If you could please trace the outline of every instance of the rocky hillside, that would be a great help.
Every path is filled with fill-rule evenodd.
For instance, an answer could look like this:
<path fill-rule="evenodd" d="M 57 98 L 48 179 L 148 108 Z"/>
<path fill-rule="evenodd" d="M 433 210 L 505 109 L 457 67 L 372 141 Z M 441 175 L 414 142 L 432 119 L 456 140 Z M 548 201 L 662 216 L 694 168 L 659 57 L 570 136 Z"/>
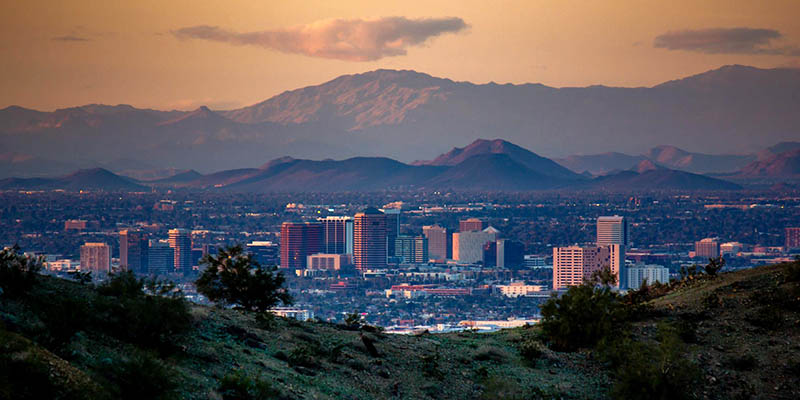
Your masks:
<path fill-rule="evenodd" d="M 0 398 L 43 398 L 38 396 L 69 398 L 158 398 L 158 393 L 189 399 L 219 398 L 221 392 L 243 387 L 269 398 L 301 399 L 388 398 L 608 398 L 629 378 L 611 370 L 593 351 L 555 352 L 546 347 L 538 328 L 522 328 L 486 334 L 468 332 L 438 335 L 424 334 L 408 336 L 387 335 L 368 327 L 357 329 L 321 322 L 300 322 L 279 318 L 270 321 L 256 318 L 253 314 L 211 307 L 191 306 L 189 329 L 166 342 L 170 346 L 153 348 L 121 332 L 139 329 L 145 320 L 126 320 L 120 331 L 94 324 L 79 310 L 98 311 L 114 294 L 62 279 L 44 278 L 25 297 L 0 295 Z M 681 397 L 718 399 L 745 398 L 793 399 L 800 396 L 800 302 L 800 264 L 794 263 L 693 278 L 666 289 L 662 287 L 633 324 L 631 338 L 641 343 L 659 343 L 663 324 L 677 327 L 681 338 L 676 349 L 699 372 L 692 386 L 681 388 Z"/>

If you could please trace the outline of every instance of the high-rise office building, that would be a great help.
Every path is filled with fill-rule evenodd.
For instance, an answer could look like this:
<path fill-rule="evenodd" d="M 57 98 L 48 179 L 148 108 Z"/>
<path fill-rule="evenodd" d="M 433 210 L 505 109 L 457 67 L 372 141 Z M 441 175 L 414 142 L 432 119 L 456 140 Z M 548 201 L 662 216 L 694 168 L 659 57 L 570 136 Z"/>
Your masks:
<path fill-rule="evenodd" d="M 319 221 L 323 226 L 323 252 L 327 254 L 352 254 L 353 238 L 353 218 L 344 216 L 329 216 L 324 218 L 320 218 Z"/>
<path fill-rule="evenodd" d="M 483 266 L 489 268 L 493 268 L 497 266 L 497 245 L 498 241 L 493 241 L 483 244 Z"/>
<path fill-rule="evenodd" d="M 395 255 L 395 240 L 400 234 L 400 225 L 401 209 L 397 208 L 384 208 L 386 209 L 379 209 L 384 213 L 386 221 L 387 237 L 387 255 Z"/>
<path fill-rule="evenodd" d="M 172 229 L 168 231 L 168 239 L 170 247 L 172 247 L 174 252 L 174 268 L 176 273 L 181 274 L 190 274 L 196 261 L 193 260 L 191 231 L 184 229 Z"/>
<path fill-rule="evenodd" d="M 104 243 L 98 243 L 88 242 L 80 247 L 80 267 L 81 271 L 90 271 L 96 273 L 110 273 L 111 256 L 110 246 Z"/>
<path fill-rule="evenodd" d="M 279 246 L 273 242 L 267 241 L 254 241 L 246 245 L 247 251 L 252 254 L 254 259 L 263 266 L 277 266 L 279 262 Z"/>
<path fill-rule="evenodd" d="M 464 220 L 459 221 L 459 232 L 481 231 L 485 229 L 486 225 L 484 221 L 480 219 L 476 218 L 471 218 Z"/>
<path fill-rule="evenodd" d="M 785 230 L 785 247 L 787 250 L 792 249 L 800 248 L 800 227 L 786 227 Z"/>
<path fill-rule="evenodd" d="M 472 264 L 484 261 L 484 244 L 496 241 L 499 231 L 490 226 L 481 231 L 468 231 L 453 233 L 453 259 L 465 264 Z"/>
<path fill-rule="evenodd" d="M 140 230 L 136 229 L 127 229 L 120 231 L 119 237 L 120 261 L 120 266 L 128 269 L 136 274 L 147 275 L 149 272 L 149 242 L 147 234 Z"/>
<path fill-rule="evenodd" d="M 621 256 L 621 247 L 618 243 L 607 246 L 579 246 L 557 247 L 553 248 L 553 289 L 558 290 L 581 284 L 585 278 L 589 278 L 594 272 L 608 266 L 617 277 L 617 287 L 621 287 L 621 274 L 624 261 Z"/>
<path fill-rule="evenodd" d="M 167 275 L 173 273 L 175 270 L 174 264 L 175 258 L 175 252 L 168 242 L 160 241 L 151 241 L 148 252 L 148 272 L 150 275 L 161 276 Z"/>
<path fill-rule="evenodd" d="M 387 263 L 387 236 L 386 217 L 384 213 L 375 208 L 369 208 L 355 215 L 354 220 L 354 241 L 353 262 L 355 266 L 359 271 L 363 271 L 374 268 L 385 268 Z"/>
<path fill-rule="evenodd" d="M 310 255 L 322 252 L 324 247 L 323 240 L 323 224 L 318 222 L 284 222 L 281 227 L 281 244 L 280 248 L 281 260 L 281 268 L 296 270 L 306 268 L 307 258 Z"/>
<path fill-rule="evenodd" d="M 436 225 L 431 226 L 423 226 L 423 234 L 428 240 L 428 253 L 430 258 L 436 260 L 452 259 L 452 236 L 447 228 Z"/>
<path fill-rule="evenodd" d="M 499 239 L 496 243 L 496 266 L 499 268 L 522 268 L 525 264 L 524 244 L 518 241 L 507 239 Z"/>
<path fill-rule="evenodd" d="M 695 257 L 704 259 L 715 258 L 719 257 L 720 253 L 719 241 L 715 238 L 705 238 L 695 243 Z"/>
<path fill-rule="evenodd" d="M 629 224 L 627 218 L 620 216 L 600 216 L 597 220 L 597 231 L 596 242 L 597 246 L 605 246 L 613 244 L 618 244 L 625 248 L 627 248 L 630 244 L 630 233 Z"/>
<path fill-rule="evenodd" d="M 429 259 L 428 246 L 428 239 L 423 236 L 406 236 L 402 235 L 397 237 L 395 247 L 395 256 L 401 259 L 403 263 L 412 263 L 416 264 L 427 263 Z"/>

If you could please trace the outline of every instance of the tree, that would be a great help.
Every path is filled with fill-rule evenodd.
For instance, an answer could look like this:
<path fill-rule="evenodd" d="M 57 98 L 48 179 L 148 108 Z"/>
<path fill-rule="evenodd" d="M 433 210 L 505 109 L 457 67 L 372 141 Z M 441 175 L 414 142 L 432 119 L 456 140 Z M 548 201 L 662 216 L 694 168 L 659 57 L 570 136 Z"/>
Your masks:
<path fill-rule="evenodd" d="M 206 255 L 201 262 L 206 268 L 195 283 L 198 291 L 212 301 L 224 304 L 229 304 L 250 311 L 264 312 L 281 303 L 290 305 L 293 299 L 283 287 L 285 279 L 281 273 L 275 273 L 276 267 L 262 267 L 250 254 L 246 253 L 240 245 L 221 249 L 217 255 Z"/>
<path fill-rule="evenodd" d="M 4 294 L 9 297 L 14 297 L 22 295 L 28 292 L 36 283 L 40 272 L 43 268 L 41 259 L 37 258 L 32 258 L 19 253 L 19 246 L 15 246 L 0 250 L 0 294 Z"/>

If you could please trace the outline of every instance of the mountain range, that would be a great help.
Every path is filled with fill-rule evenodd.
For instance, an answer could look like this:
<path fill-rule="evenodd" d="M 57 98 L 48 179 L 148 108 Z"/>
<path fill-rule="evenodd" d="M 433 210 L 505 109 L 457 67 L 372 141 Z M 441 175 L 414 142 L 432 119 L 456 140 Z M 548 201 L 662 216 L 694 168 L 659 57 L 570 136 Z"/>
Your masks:
<path fill-rule="evenodd" d="M 67 165 L 77 168 L 100 167 L 120 173 L 116 160 L 133 160 L 153 167 L 146 170 L 193 169 L 203 173 L 242 167 L 250 162 L 290 155 L 299 159 L 315 159 L 387 156 L 403 161 L 436 157 L 455 143 L 466 143 L 481 137 L 500 137 L 550 156 L 611 152 L 601 168 L 585 165 L 586 158 L 558 160 L 572 169 L 597 173 L 630 168 L 645 157 L 670 168 L 706 173 L 731 172 L 758 158 L 758 152 L 767 144 L 797 140 L 800 123 L 800 69 L 763 69 L 733 65 L 651 87 L 625 88 L 594 86 L 579 88 L 555 88 L 537 84 L 480 84 L 458 82 L 413 71 L 381 70 L 342 76 L 322 84 L 285 92 L 254 105 L 234 110 L 158 111 L 123 105 L 89 105 L 44 112 L 13 106 L 0 110 L 0 149 L 18 155 L 0 158 L 0 176 L 38 176 L 55 174 Z M 647 150 L 664 142 L 673 147 L 656 148 L 657 154 Z M 619 154 L 642 154 L 627 158 Z"/>
<path fill-rule="evenodd" d="M 479 139 L 462 148 L 455 148 L 429 161 L 419 161 L 409 164 L 383 157 L 355 157 L 342 160 L 312 160 L 283 157 L 272 160 L 257 168 L 244 168 L 220 171 L 205 175 L 193 170 L 176 172 L 172 177 L 149 180 L 139 180 L 117 175 L 102 168 L 86 169 L 67 175 L 50 178 L 11 178 L 0 180 L 0 190 L 101 190 L 144 191 L 154 189 L 175 189 L 256 193 L 279 192 L 339 192 L 401 190 L 511 191 L 552 190 L 589 190 L 612 191 L 651 190 L 733 190 L 742 188 L 739 184 L 708 176 L 668 168 L 649 160 L 644 160 L 631 168 L 596 177 L 575 173 L 553 161 L 507 141 Z M 780 161 L 800 151 L 781 153 Z"/>

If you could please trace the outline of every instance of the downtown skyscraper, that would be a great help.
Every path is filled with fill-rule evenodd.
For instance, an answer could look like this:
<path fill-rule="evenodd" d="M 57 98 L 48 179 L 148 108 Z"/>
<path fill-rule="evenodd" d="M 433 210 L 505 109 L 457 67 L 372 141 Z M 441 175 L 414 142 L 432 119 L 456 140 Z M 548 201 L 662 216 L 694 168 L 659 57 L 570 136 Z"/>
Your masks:
<path fill-rule="evenodd" d="M 387 239 L 386 214 L 375 208 L 368 208 L 362 212 L 355 215 L 354 220 L 354 246 L 353 261 L 356 268 L 360 271 L 365 271 L 371 269 L 385 268 L 387 264 Z"/>
<path fill-rule="evenodd" d="M 182 275 L 190 273 L 193 269 L 192 250 L 192 244 L 191 231 L 184 229 L 172 229 L 168 231 L 168 238 L 169 246 L 174 250 L 174 272 Z"/>
<path fill-rule="evenodd" d="M 126 229 L 119 232 L 119 243 L 120 265 L 137 274 L 146 275 L 149 273 L 149 242 L 147 234 L 140 230 L 136 229 Z"/>
<path fill-rule="evenodd" d="M 324 246 L 324 241 L 323 224 L 318 222 L 284 222 L 281 227 L 280 248 L 281 257 L 280 264 L 281 268 L 296 270 L 307 268 L 307 256 L 323 252 Z"/>

